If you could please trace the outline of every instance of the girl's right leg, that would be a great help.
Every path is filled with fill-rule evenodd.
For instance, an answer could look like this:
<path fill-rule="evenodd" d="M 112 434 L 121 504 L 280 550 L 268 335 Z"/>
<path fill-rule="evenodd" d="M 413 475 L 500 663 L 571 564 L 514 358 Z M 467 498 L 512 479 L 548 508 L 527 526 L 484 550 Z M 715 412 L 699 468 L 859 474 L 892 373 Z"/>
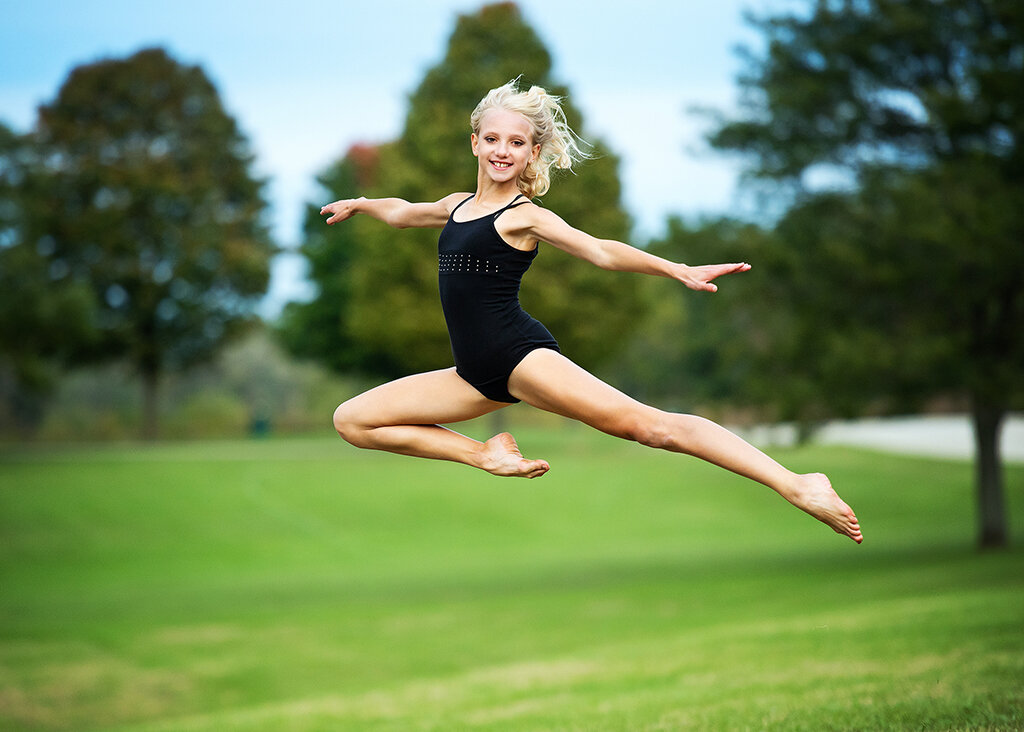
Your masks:
<path fill-rule="evenodd" d="M 450 368 L 406 377 L 378 386 L 341 404 L 334 413 L 334 425 L 340 436 L 357 447 L 382 450 L 399 454 L 458 462 L 482 469 L 493 474 L 507 476 L 538 477 L 549 470 L 547 461 L 523 459 L 512 436 L 507 433 L 498 434 L 485 442 L 480 442 L 442 426 L 479 417 L 509 405 L 487 399 Z"/>
<path fill-rule="evenodd" d="M 794 505 L 858 543 L 864 538 L 853 510 L 836 494 L 826 476 L 819 474 L 796 474 L 726 429 L 706 419 L 692 415 L 668 413 L 638 402 L 600 380 L 559 353 L 548 349 L 537 349 L 526 356 L 515 369 L 509 381 L 510 393 L 535 407 L 580 421 L 607 433 L 654 447 L 692 455 L 769 486 Z"/>

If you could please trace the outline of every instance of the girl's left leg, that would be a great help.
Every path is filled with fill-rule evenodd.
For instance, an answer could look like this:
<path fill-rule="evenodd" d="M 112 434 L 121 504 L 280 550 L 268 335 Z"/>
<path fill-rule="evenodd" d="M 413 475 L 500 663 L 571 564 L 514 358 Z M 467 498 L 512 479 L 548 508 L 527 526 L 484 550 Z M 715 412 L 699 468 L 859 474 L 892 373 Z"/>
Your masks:
<path fill-rule="evenodd" d="M 492 474 L 533 478 L 543 475 L 550 467 L 546 461 L 524 459 L 512 436 L 507 433 L 499 434 L 482 443 L 442 426 L 482 416 L 509 405 L 489 400 L 458 376 L 454 367 L 405 377 L 373 388 L 341 404 L 334 412 L 334 425 L 340 436 L 354 446 L 412 456 L 455 461 L 483 469 Z"/>
<path fill-rule="evenodd" d="M 583 422 L 604 432 L 650 446 L 695 456 L 766 485 L 795 505 L 858 543 L 862 542 L 862 534 L 855 515 L 833 490 L 826 476 L 819 474 L 798 475 L 789 470 L 738 436 L 709 420 L 697 416 L 665 412 L 641 403 L 608 385 L 557 352 L 549 349 L 539 349 L 532 352 L 517 366 L 509 380 L 509 393 L 533 406 Z"/>

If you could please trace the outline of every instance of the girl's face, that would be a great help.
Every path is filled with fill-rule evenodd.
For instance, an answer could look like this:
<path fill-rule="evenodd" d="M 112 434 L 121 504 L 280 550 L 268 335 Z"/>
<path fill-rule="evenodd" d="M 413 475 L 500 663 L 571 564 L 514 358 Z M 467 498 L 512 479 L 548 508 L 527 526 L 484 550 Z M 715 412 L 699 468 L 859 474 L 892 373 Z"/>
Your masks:
<path fill-rule="evenodd" d="M 479 134 L 474 133 L 471 137 L 473 154 L 477 157 L 479 170 L 496 183 L 515 182 L 533 159 L 539 154 L 540 146 L 532 144 L 532 126 L 524 116 L 516 112 L 500 109 L 491 109 L 481 117 Z"/>

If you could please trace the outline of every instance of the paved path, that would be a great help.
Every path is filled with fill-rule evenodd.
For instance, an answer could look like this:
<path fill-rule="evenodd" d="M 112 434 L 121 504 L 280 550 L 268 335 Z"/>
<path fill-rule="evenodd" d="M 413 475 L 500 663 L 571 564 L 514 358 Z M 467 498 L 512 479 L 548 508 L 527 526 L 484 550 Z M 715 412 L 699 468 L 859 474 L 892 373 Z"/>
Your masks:
<path fill-rule="evenodd" d="M 965 416 L 939 416 L 882 418 L 830 423 L 815 434 L 814 441 L 823 444 L 847 445 L 907 454 L 960 459 L 973 459 L 975 454 L 974 434 L 969 417 Z M 1008 462 L 1024 462 L 1024 414 L 1010 416 L 1004 424 L 1001 439 L 1002 458 Z M 795 442 L 795 430 L 789 424 L 741 431 L 743 435 L 756 444 L 771 445 L 787 445 Z"/>

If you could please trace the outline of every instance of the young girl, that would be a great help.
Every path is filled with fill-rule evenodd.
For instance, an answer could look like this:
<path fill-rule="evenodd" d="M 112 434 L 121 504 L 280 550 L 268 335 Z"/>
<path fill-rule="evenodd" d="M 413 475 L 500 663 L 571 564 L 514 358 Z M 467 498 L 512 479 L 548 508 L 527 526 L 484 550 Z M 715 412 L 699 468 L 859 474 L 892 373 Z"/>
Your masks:
<path fill-rule="evenodd" d="M 566 224 L 560 217 L 530 201 L 549 190 L 551 167 L 568 168 L 583 155 L 556 99 L 537 86 L 520 93 L 513 81 L 488 93 L 471 115 L 471 149 L 479 164 L 475 193 L 454 193 L 434 203 L 411 203 L 397 198 L 339 200 L 321 208 L 330 225 L 362 212 L 393 227 L 439 227 L 439 288 L 456 367 L 400 378 L 345 401 L 333 414 L 337 432 L 352 445 L 407 455 L 460 462 L 500 476 L 540 477 L 550 469 L 547 461 L 524 459 L 510 433 L 501 433 L 482 443 L 440 425 L 476 418 L 518 401 L 583 422 L 609 434 L 666 450 L 693 455 L 767 485 L 793 504 L 858 543 L 863 539 L 857 518 L 822 474 L 795 474 L 721 426 L 697 416 L 664 412 L 634 400 L 588 373 L 559 352 L 558 344 L 544 326 L 519 308 L 518 286 L 542 240 L 605 269 L 670 277 L 697 291 L 716 292 L 715 278 L 750 269 L 746 263 L 693 266 L 668 261 L 617 241 L 597 239 Z"/>

